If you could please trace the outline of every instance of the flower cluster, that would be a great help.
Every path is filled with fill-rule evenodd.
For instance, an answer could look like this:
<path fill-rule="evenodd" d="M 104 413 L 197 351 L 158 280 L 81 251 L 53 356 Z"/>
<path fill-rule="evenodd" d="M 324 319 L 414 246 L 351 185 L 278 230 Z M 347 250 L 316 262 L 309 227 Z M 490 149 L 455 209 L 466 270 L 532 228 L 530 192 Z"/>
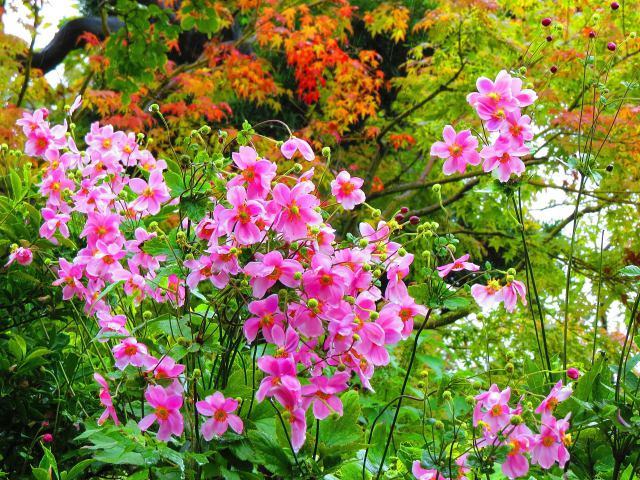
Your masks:
<path fill-rule="evenodd" d="M 444 159 L 443 171 L 447 175 L 457 172 L 464 173 L 468 165 L 477 166 L 483 160 L 483 171 L 494 172 L 501 182 L 507 182 L 512 175 L 520 176 L 526 170 L 522 157 L 531 152 L 525 143 L 533 139 L 533 134 L 530 117 L 521 113 L 522 108 L 533 104 L 537 97 L 536 93 L 530 89 L 523 89 L 521 78 L 513 77 L 503 70 L 497 76 L 495 82 L 483 76 L 477 80 L 477 92 L 470 93 L 467 97 L 467 101 L 475 110 L 483 125 L 483 129 L 492 134 L 492 138 L 482 138 L 485 145 L 478 153 L 478 140 L 468 129 L 457 133 L 451 125 L 445 126 L 443 133 L 444 141 L 435 142 L 431 149 L 431 155 Z"/>
<path fill-rule="evenodd" d="M 533 432 L 522 420 L 522 408 L 520 404 L 513 408 L 509 407 L 510 387 L 502 391 L 494 384 L 486 391 L 475 397 L 476 403 L 473 414 L 473 426 L 481 427 L 483 437 L 476 442 L 479 448 L 506 446 L 510 449 L 502 466 L 503 474 L 510 479 L 525 476 L 529 469 L 529 462 L 525 454 L 529 454 L 532 464 L 537 464 L 544 469 L 549 469 L 557 462 L 561 469 L 569 459 L 569 453 L 567 449 L 571 442 L 571 437 L 566 433 L 569 427 L 569 415 L 562 419 L 556 419 L 553 414 L 558 403 L 567 399 L 573 393 L 570 385 L 564 386 L 560 380 L 535 410 L 540 417 L 538 433 Z"/>
<path fill-rule="evenodd" d="M 20 119 L 27 139 L 27 152 L 47 161 L 39 191 L 46 198 L 41 235 L 54 243 L 59 238 L 77 234 L 83 243 L 74 258 L 58 259 L 56 285 L 62 287 L 64 300 L 82 299 L 86 313 L 97 319 L 97 340 L 109 344 L 118 376 L 140 374 L 146 382 L 144 397 L 150 408 L 138 424 L 145 431 L 157 422 L 159 441 L 182 435 L 185 422 L 181 409 L 187 400 L 185 365 L 178 363 L 167 348 L 154 352 L 134 335 L 143 320 L 133 313 L 150 304 L 174 313 L 208 298 L 234 296 L 242 307 L 237 313 L 243 327 L 239 331 L 247 345 L 266 343 L 256 365 L 265 374 L 256 392 L 257 401 L 276 401 L 288 414 L 294 451 L 305 443 L 307 409 L 320 421 L 332 413 L 343 414 L 340 396 L 355 379 L 370 390 L 374 369 L 391 361 L 386 347 L 410 336 L 414 318 L 427 312 L 409 296 L 404 280 L 414 258 L 391 239 L 394 226 L 381 221 L 375 226 L 362 222 L 358 239 L 336 243 L 334 229 L 324 220 L 331 213 L 323 211 L 312 178 L 313 168 L 296 176 L 301 167 L 279 175 L 276 163 L 261 157 L 252 146 L 240 146 L 228 167 L 213 170 L 210 183 L 221 182 L 224 188 L 208 189 L 208 212 L 202 216 L 180 209 L 182 216 L 171 235 L 164 233 L 155 221 L 178 212 L 180 199 L 167 185 L 168 161 L 157 159 L 141 145 L 141 137 L 94 123 L 84 139 L 87 148 L 80 150 L 65 125 L 50 127 L 43 109 Z M 198 413 L 208 418 L 200 429 L 205 440 L 224 434 L 229 426 L 237 433 L 243 432 L 243 421 L 233 413 L 240 406 L 217 391 L 196 404 Z M 363 202 L 362 181 L 342 171 L 331 185 L 336 202 L 347 210 Z M 310 161 L 315 156 L 306 141 L 293 137 L 282 144 L 281 153 L 287 160 L 298 154 Z M 118 424 L 116 409 L 106 379 L 97 373 L 101 402 L 105 408 L 100 424 L 110 417 Z M 149 253 L 148 244 L 168 241 L 176 238 L 172 255 Z M 121 309 L 121 298 L 126 298 L 135 308 Z M 379 278 L 386 273 L 388 286 L 382 291 Z"/>

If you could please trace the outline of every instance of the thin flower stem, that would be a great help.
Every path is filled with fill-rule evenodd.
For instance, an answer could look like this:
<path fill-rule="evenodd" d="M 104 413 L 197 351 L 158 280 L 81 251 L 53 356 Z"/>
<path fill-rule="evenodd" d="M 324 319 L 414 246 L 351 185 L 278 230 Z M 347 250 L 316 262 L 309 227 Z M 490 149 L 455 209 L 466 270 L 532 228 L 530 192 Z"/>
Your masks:
<path fill-rule="evenodd" d="M 411 355 L 400 393 L 400 395 L 388 437 L 385 445 L 376 477 L 376 480 L 379 479 L 383 469 L 386 456 L 392 439 L 396 424 L 402 404 L 402 402 L 412 367 L 415 358 L 420 336 L 426 325 L 433 310 L 429 309 L 422 324 L 416 333 Z"/>
<path fill-rule="evenodd" d="M 597 337 L 598 322 L 600 314 L 601 295 L 602 277 L 603 251 L 604 234 L 604 230 L 601 231 L 600 254 L 599 263 L 597 300 L 595 317 L 593 327 L 594 333 L 593 338 L 592 361 L 592 365 L 595 360 Z"/>

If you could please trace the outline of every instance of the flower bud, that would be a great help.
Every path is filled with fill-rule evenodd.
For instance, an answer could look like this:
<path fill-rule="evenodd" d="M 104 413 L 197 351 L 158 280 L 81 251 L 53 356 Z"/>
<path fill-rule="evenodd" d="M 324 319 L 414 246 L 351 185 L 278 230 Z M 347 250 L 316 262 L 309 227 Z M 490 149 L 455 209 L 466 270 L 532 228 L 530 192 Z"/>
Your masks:
<path fill-rule="evenodd" d="M 555 65 L 552 65 L 550 68 L 550 72 L 553 74 L 557 73 L 558 69 L 559 68 Z"/>
<path fill-rule="evenodd" d="M 376 269 L 375 271 L 374 269 L 373 276 L 376 278 L 380 277 L 382 275 L 382 271 L 380 269 Z"/>
<path fill-rule="evenodd" d="M 566 374 L 567 372 L 567 376 L 572 379 L 575 380 L 579 378 L 580 374 L 579 370 L 575 368 L 568 368 Z"/>
<path fill-rule="evenodd" d="M 614 51 L 617 49 L 617 46 L 615 42 L 610 42 L 607 44 L 607 48 L 608 50 L 613 52 Z"/>
<path fill-rule="evenodd" d="M 355 305 L 355 297 L 348 295 L 344 297 L 344 300 L 348 303 L 353 305 L 354 303 Z"/>
<path fill-rule="evenodd" d="M 426 384 L 422 381 L 418 381 L 417 386 L 419 389 L 423 389 L 425 385 Z"/>
<path fill-rule="evenodd" d="M 635 39 L 637 35 L 638 34 L 634 31 L 629 33 L 629 38 L 631 39 Z"/>
<path fill-rule="evenodd" d="M 475 403 L 475 398 L 471 395 L 469 395 L 465 397 L 465 402 L 471 405 Z"/>
<path fill-rule="evenodd" d="M 446 247 L 446 249 L 450 251 L 452 254 L 456 252 L 456 249 L 455 245 L 451 244 L 447 244 Z"/>
<path fill-rule="evenodd" d="M 431 251 L 427 250 L 424 250 L 421 254 L 422 258 L 427 259 L 431 258 Z"/>
<path fill-rule="evenodd" d="M 594 38 L 596 37 L 596 32 L 593 30 L 592 29 L 589 33 L 589 38 L 593 39 Z"/>
<path fill-rule="evenodd" d="M 339 365 L 338 363 L 337 370 L 341 372 L 345 371 L 347 367 L 342 363 L 340 363 Z"/>
<path fill-rule="evenodd" d="M 551 18 L 547 17 L 546 17 L 542 19 L 541 23 L 544 27 L 548 27 L 552 22 Z"/>
<path fill-rule="evenodd" d="M 550 35 L 549 34 L 546 38 L 547 43 L 548 42 L 552 42 L 553 41 L 553 37 Z"/>
<path fill-rule="evenodd" d="M 366 263 L 362 265 L 363 272 L 364 271 L 371 271 L 372 268 L 370 264 Z"/>
<path fill-rule="evenodd" d="M 359 241 L 359 247 L 361 248 L 365 248 L 368 244 L 368 240 L 364 239 L 366 238 L 361 238 Z"/>
<path fill-rule="evenodd" d="M 153 314 L 151 311 L 147 310 L 146 309 L 143 313 L 143 319 L 146 321 L 148 321 L 152 319 L 153 318 Z"/>
<path fill-rule="evenodd" d="M 620 7 L 620 5 L 617 1 L 613 1 L 610 5 L 611 9 L 615 11 L 616 10 Z"/>
<path fill-rule="evenodd" d="M 510 424 L 515 426 L 519 425 L 523 423 L 523 420 L 521 416 L 519 415 L 513 415 L 510 420 Z"/>
<path fill-rule="evenodd" d="M 371 213 L 373 218 L 379 218 L 381 216 L 382 212 L 378 209 L 374 209 Z"/>
<path fill-rule="evenodd" d="M 307 302 L 307 306 L 312 309 L 313 309 L 317 308 L 319 304 L 317 299 L 313 298 L 310 298 Z"/>
<path fill-rule="evenodd" d="M 302 277 L 302 273 L 298 271 L 296 272 L 295 272 L 293 276 L 294 280 L 300 280 Z"/>
<path fill-rule="evenodd" d="M 452 394 L 450 391 L 446 390 L 445 390 L 442 395 L 443 400 L 448 401 L 450 401 L 452 398 Z"/>
<path fill-rule="evenodd" d="M 394 218 L 397 222 L 401 222 L 404 221 L 405 217 L 401 213 L 397 213 Z"/>
<path fill-rule="evenodd" d="M 49 443 L 53 442 L 54 438 L 53 435 L 49 433 L 44 433 L 46 434 L 42 435 L 42 441 L 45 443 Z"/>
<path fill-rule="evenodd" d="M 160 108 L 158 104 L 154 103 L 150 105 L 149 110 L 153 113 L 158 113 L 160 110 Z"/>
<path fill-rule="evenodd" d="M 321 152 L 323 157 L 327 158 L 331 155 L 331 151 L 330 147 L 326 146 L 322 148 Z"/>
<path fill-rule="evenodd" d="M 303 168 L 301 164 L 299 163 L 295 163 L 293 167 L 293 171 L 296 173 L 300 173 L 301 172 Z"/>
<path fill-rule="evenodd" d="M 514 371 L 514 365 L 511 363 L 507 363 L 505 366 L 505 371 L 510 374 L 512 374 Z"/>
<path fill-rule="evenodd" d="M 204 135 L 208 135 L 211 131 L 211 127 L 207 125 L 202 125 L 204 126 L 200 127 L 199 132 L 200 133 Z"/>
<path fill-rule="evenodd" d="M 199 368 L 195 368 L 193 371 L 193 378 L 196 379 L 200 378 L 202 374 L 200 369 Z"/>
<path fill-rule="evenodd" d="M 432 187 L 433 192 L 438 193 L 441 191 L 441 185 L 439 184 L 434 184 Z"/>
<path fill-rule="evenodd" d="M 420 218 L 417 216 L 414 215 L 409 218 L 409 222 L 413 225 L 416 225 L 420 223 Z"/>
<path fill-rule="evenodd" d="M 352 337 L 355 342 L 359 341 L 361 339 L 360 335 L 356 333 L 355 335 L 354 333 Z"/>
<path fill-rule="evenodd" d="M 509 284 L 514 281 L 515 277 L 512 275 L 508 275 L 505 277 L 507 284 Z"/>
<path fill-rule="evenodd" d="M 407 251 L 403 248 L 399 248 L 397 252 L 400 257 L 403 257 L 407 255 Z"/>
<path fill-rule="evenodd" d="M 443 422 L 439 420 L 437 420 L 434 424 L 434 428 L 437 430 L 444 430 L 445 427 Z"/>

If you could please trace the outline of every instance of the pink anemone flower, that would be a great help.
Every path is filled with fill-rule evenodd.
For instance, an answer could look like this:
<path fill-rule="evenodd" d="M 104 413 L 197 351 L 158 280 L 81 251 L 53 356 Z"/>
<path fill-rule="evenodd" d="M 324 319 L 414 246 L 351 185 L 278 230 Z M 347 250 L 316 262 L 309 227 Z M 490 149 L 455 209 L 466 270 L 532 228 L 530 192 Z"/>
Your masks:
<path fill-rule="evenodd" d="M 361 188 L 364 182 L 363 179 L 356 177 L 351 177 L 347 171 L 341 171 L 331 183 L 331 194 L 335 197 L 337 202 L 346 210 L 351 210 L 357 205 L 362 204 L 365 200 L 365 195 Z"/>
<path fill-rule="evenodd" d="M 221 392 L 217 392 L 206 397 L 205 400 L 196 402 L 196 407 L 199 413 L 210 418 L 202 425 L 201 432 L 204 439 L 210 441 L 214 436 L 221 436 L 228 430 L 229 426 L 237 433 L 241 434 L 244 426 L 242 420 L 236 415 L 231 413 L 238 409 L 238 401 L 230 398 L 225 398 Z"/>
<path fill-rule="evenodd" d="M 184 420 L 179 410 L 182 406 L 183 402 L 183 397 L 172 389 L 157 385 L 148 387 L 145 393 L 145 398 L 149 404 L 154 408 L 153 412 L 145 416 L 138 424 L 140 430 L 144 431 L 148 430 L 153 423 L 157 421 L 160 426 L 157 435 L 157 439 L 161 441 L 166 441 L 170 439 L 172 435 L 181 436 L 184 428 Z"/>
<path fill-rule="evenodd" d="M 459 271 L 463 270 L 474 271 L 478 271 L 480 267 L 478 265 L 471 263 L 467 261 L 471 255 L 465 254 L 457 259 L 453 262 L 448 264 L 437 267 L 438 275 L 443 278 L 453 271 Z"/>
<path fill-rule="evenodd" d="M 443 134 L 444 142 L 440 141 L 434 143 L 431 148 L 430 155 L 445 159 L 443 167 L 443 171 L 446 175 L 450 175 L 455 172 L 464 173 L 468 165 L 477 166 L 481 160 L 477 151 L 478 145 L 478 141 L 476 137 L 471 134 L 470 130 L 463 130 L 457 134 L 452 126 L 448 125 L 444 127 Z"/>
<path fill-rule="evenodd" d="M 94 373 L 94 379 L 101 387 L 99 394 L 100 403 L 106 408 L 97 421 L 98 425 L 102 425 L 110 416 L 113 420 L 115 425 L 119 425 L 120 423 L 114 406 L 113 405 L 112 398 L 109 389 L 109 385 L 103 376 L 98 373 Z"/>

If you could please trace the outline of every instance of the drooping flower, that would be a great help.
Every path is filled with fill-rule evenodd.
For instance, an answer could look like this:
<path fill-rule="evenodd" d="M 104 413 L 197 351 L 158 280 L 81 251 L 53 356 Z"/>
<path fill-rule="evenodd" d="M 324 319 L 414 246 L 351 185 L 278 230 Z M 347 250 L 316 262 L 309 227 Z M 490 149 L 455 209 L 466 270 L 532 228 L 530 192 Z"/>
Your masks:
<path fill-rule="evenodd" d="M 361 188 L 364 182 L 361 178 L 355 177 L 351 177 L 349 173 L 343 170 L 337 175 L 336 179 L 331 182 L 331 194 L 335 197 L 337 202 L 346 210 L 352 210 L 355 206 L 364 202 L 365 200 L 365 195 Z"/>
<path fill-rule="evenodd" d="M 439 158 L 446 159 L 443 166 L 443 171 L 446 175 L 450 175 L 455 172 L 464 173 L 468 165 L 477 166 L 481 160 L 477 151 L 478 141 L 476 137 L 471 134 L 470 130 L 466 130 L 456 133 L 452 126 L 448 125 L 444 127 L 443 134 L 444 142 L 440 141 L 434 143 L 431 148 L 430 154 Z"/>
<path fill-rule="evenodd" d="M 573 392 L 571 385 L 563 386 L 563 381 L 559 380 L 554 386 L 547 397 L 546 397 L 536 409 L 534 413 L 541 414 L 543 422 L 544 423 L 546 419 L 553 415 L 554 410 L 559 403 L 570 397 Z"/>
<path fill-rule="evenodd" d="M 230 398 L 225 398 L 221 392 L 217 392 L 206 397 L 205 400 L 196 402 L 196 408 L 200 414 L 211 418 L 204 423 L 201 428 L 202 437 L 209 442 L 214 436 L 221 436 L 227 431 L 229 426 L 237 433 L 241 434 L 243 430 L 243 423 L 239 416 L 231 413 L 238 409 L 238 401 Z"/>
<path fill-rule="evenodd" d="M 513 280 L 502 288 L 502 295 L 504 302 L 505 309 L 510 313 L 514 312 L 517 301 L 518 295 L 523 305 L 527 306 L 526 291 L 526 287 L 523 282 L 517 280 Z"/>
<path fill-rule="evenodd" d="M 183 397 L 171 389 L 157 385 L 155 386 L 149 386 L 145 392 L 145 398 L 149 404 L 154 408 L 153 412 L 145 416 L 138 424 L 139 428 L 143 431 L 147 431 L 156 420 L 159 424 L 159 429 L 157 435 L 157 439 L 161 441 L 166 441 L 170 439 L 172 435 L 181 436 L 184 428 L 184 420 L 179 410 L 182 406 L 183 402 Z"/>
<path fill-rule="evenodd" d="M 451 263 L 437 267 L 438 275 L 443 278 L 453 271 L 459 271 L 463 270 L 474 271 L 478 271 L 480 267 L 477 265 L 467 261 L 471 255 L 466 254 L 456 259 Z"/>
<path fill-rule="evenodd" d="M 32 263 L 33 259 L 33 254 L 30 248 L 22 247 L 16 247 L 10 252 L 8 261 L 5 265 L 6 268 L 13 263 L 16 262 L 22 266 L 26 266 Z"/>
<path fill-rule="evenodd" d="M 315 156 L 309 144 L 305 141 L 296 137 L 292 137 L 284 142 L 281 147 L 281 151 L 284 157 L 291 160 L 297 151 L 302 155 L 305 160 L 310 161 L 314 160 Z"/>
<path fill-rule="evenodd" d="M 120 424 L 112 399 L 109 389 L 109 385 L 103 376 L 96 372 L 94 375 L 95 380 L 101 387 L 99 394 L 100 403 L 106 408 L 97 421 L 98 425 L 102 425 L 110 416 L 113 419 L 115 426 Z"/>
<path fill-rule="evenodd" d="M 474 284 L 471 288 L 471 295 L 481 307 L 492 307 L 503 300 L 503 296 L 502 287 L 497 279 L 492 279 L 488 281 L 487 285 Z"/>

